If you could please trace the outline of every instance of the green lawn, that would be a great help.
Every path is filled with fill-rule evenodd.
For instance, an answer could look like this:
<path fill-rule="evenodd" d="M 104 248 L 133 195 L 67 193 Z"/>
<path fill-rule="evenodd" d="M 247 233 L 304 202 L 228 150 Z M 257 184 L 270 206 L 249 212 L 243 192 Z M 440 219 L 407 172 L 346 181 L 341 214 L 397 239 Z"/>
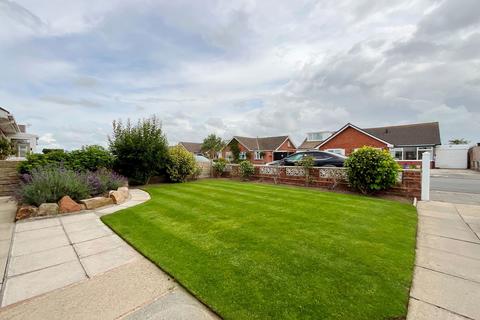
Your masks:
<path fill-rule="evenodd" d="M 387 200 L 326 192 L 311 189 L 223 180 L 205 180 L 190 183 L 161 185 L 146 188 L 153 198 L 149 202 L 103 217 L 103 221 L 225 319 L 390 319 L 405 316 L 413 268 L 416 226 L 416 214 L 413 206 Z"/>

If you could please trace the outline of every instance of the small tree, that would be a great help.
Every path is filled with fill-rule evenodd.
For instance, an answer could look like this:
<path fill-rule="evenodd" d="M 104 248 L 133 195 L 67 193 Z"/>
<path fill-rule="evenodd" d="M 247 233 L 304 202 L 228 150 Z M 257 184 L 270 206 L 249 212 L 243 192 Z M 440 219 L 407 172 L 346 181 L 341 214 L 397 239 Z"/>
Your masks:
<path fill-rule="evenodd" d="M 248 161 L 244 160 L 245 161 L 240 162 L 239 166 L 239 170 L 240 176 L 244 179 L 242 180 L 247 180 L 255 173 L 255 169 L 253 165 Z"/>
<path fill-rule="evenodd" d="M 224 147 L 225 143 L 222 139 L 214 134 L 209 134 L 203 141 L 201 149 L 202 152 L 207 154 L 211 160 L 212 159 L 214 158 L 216 153 L 218 152 Z"/>
<path fill-rule="evenodd" d="M 197 164 L 193 155 L 182 147 L 180 146 L 176 146 L 169 149 L 169 160 L 167 166 L 167 173 L 171 181 L 176 182 L 183 182 L 196 173 Z"/>
<path fill-rule="evenodd" d="M 114 163 L 114 168 L 121 174 L 128 177 L 133 184 L 147 184 L 152 176 L 164 172 L 168 159 L 168 142 L 162 130 L 161 122 L 154 115 L 150 118 L 139 120 L 136 125 L 132 125 L 129 119 L 125 125 L 120 121 L 113 121 L 113 136 L 109 138 L 110 149 L 115 158 Z"/>
<path fill-rule="evenodd" d="M 298 161 L 296 165 L 303 167 L 305 171 L 305 183 L 307 187 L 312 181 L 312 179 L 310 175 L 310 169 L 314 167 L 314 158 L 311 156 L 305 156 L 299 161 Z"/>
<path fill-rule="evenodd" d="M 463 138 L 459 138 L 461 139 L 453 139 L 449 140 L 449 144 L 452 145 L 458 145 L 467 144 L 470 142 Z"/>
<path fill-rule="evenodd" d="M 238 163 L 240 159 L 239 160 L 240 152 L 240 148 L 238 142 L 239 141 L 233 140 L 230 143 L 229 148 L 230 146 L 230 150 L 232 153 L 233 159 L 233 163 Z"/>
<path fill-rule="evenodd" d="M 15 151 L 14 146 L 9 140 L 3 137 L 0 137 L 0 160 L 5 160 L 8 156 L 13 155 Z"/>
<path fill-rule="evenodd" d="M 370 147 L 365 146 L 352 153 L 346 160 L 344 165 L 347 169 L 348 180 L 351 186 L 364 194 L 369 194 L 377 191 L 386 189 L 396 184 L 397 181 L 398 171 L 400 167 L 387 150 L 380 150 Z"/>

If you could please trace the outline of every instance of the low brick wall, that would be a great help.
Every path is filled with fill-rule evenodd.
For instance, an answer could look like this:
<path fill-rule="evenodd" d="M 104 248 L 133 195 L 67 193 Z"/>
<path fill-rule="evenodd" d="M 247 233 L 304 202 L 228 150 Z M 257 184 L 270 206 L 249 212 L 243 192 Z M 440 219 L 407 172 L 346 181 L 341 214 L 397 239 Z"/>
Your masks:
<path fill-rule="evenodd" d="M 251 180 L 274 183 L 303 186 L 306 186 L 305 171 L 303 167 L 282 167 L 255 165 L 255 173 Z M 327 168 L 315 167 L 310 170 L 310 181 L 309 186 L 314 187 L 326 188 L 338 190 L 350 190 L 346 177 L 346 170 L 343 168 Z M 398 184 L 388 190 L 380 192 L 380 194 L 398 196 L 410 198 L 420 197 L 421 193 L 421 170 L 413 169 L 406 169 L 399 172 Z M 238 165 L 228 165 L 225 177 L 239 177 Z"/>
<path fill-rule="evenodd" d="M 471 168 L 469 169 L 480 171 L 480 146 L 477 146 L 470 148 L 468 152 L 468 168 Z"/>
<path fill-rule="evenodd" d="M 0 196 L 10 196 L 14 194 L 18 190 L 20 183 L 20 177 L 17 170 L 18 166 L 21 161 L 12 161 L 0 160 Z"/>

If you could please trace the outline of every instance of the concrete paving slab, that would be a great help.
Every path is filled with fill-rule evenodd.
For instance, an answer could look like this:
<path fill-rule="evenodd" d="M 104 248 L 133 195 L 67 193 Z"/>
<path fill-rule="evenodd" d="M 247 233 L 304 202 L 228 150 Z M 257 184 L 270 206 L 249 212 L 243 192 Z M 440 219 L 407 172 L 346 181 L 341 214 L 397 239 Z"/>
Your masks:
<path fill-rule="evenodd" d="M 68 235 L 72 243 L 77 243 L 94 239 L 113 234 L 113 233 L 108 227 L 104 226 L 100 226 L 100 227 L 88 229 L 76 232 L 68 233 Z M 98 217 L 95 218 L 98 219 Z"/>
<path fill-rule="evenodd" d="M 453 219 L 446 219 L 439 217 L 426 216 L 422 216 L 422 219 L 419 220 L 419 224 L 436 226 L 451 227 L 465 229 L 467 226 L 465 222 L 459 217 L 459 219 L 451 220 Z"/>
<path fill-rule="evenodd" d="M 444 227 L 437 227 L 419 224 L 418 229 L 419 233 L 424 233 L 443 236 L 444 237 L 478 243 L 480 243 L 480 241 L 472 231 L 468 229 L 463 230 L 459 229 Z"/>
<path fill-rule="evenodd" d="M 144 202 L 146 201 L 142 200 L 129 200 L 129 201 L 122 203 L 124 204 L 119 205 L 119 207 L 123 208 L 127 208 L 135 206 Z"/>
<path fill-rule="evenodd" d="M 95 211 L 98 216 L 102 216 L 104 215 L 113 213 L 123 209 L 125 208 L 118 208 L 118 206 L 111 206 L 113 207 L 109 207 L 99 210 L 97 210 Z"/>
<path fill-rule="evenodd" d="M 440 307 L 462 316 L 469 317 L 473 319 L 480 319 L 480 309 L 477 302 L 480 301 L 480 284 L 475 282 L 448 275 L 419 267 L 415 269 L 412 289 L 411 290 L 411 297 Z"/>
<path fill-rule="evenodd" d="M 480 206 L 476 205 L 458 204 L 456 207 L 459 213 L 464 216 L 480 217 Z"/>
<path fill-rule="evenodd" d="M 21 232 L 16 233 L 15 237 L 15 241 L 35 241 L 38 239 L 50 237 L 60 236 L 60 235 L 64 234 L 63 228 L 60 226 L 55 226 L 51 227 L 33 230 Z"/>
<path fill-rule="evenodd" d="M 420 216 L 427 216 L 435 218 L 444 219 L 452 221 L 460 221 L 462 220 L 458 213 L 448 212 L 443 212 L 426 210 L 422 210 L 418 212 L 419 217 Z"/>
<path fill-rule="evenodd" d="M 41 319 L 58 320 L 81 320 L 85 319 L 94 320 L 117 319 L 141 306 L 145 305 L 174 288 L 176 284 L 164 273 L 145 259 L 140 259 L 88 280 L 63 289 L 57 290 L 21 303 L 0 310 L 0 319 L 19 320 Z"/>
<path fill-rule="evenodd" d="M 427 234 L 419 234 L 417 238 L 417 247 L 426 247 L 440 250 L 456 254 L 475 259 L 480 260 L 480 244 L 463 241 L 459 240 L 451 239 L 439 236 Z"/>
<path fill-rule="evenodd" d="M 221 319 L 217 316 L 189 294 L 182 287 L 176 287 L 175 289 L 148 305 L 129 315 L 124 319 L 131 320 L 161 320 L 159 319 L 180 320 L 192 319 L 199 320 L 206 320 Z"/>
<path fill-rule="evenodd" d="M 55 248 L 64 246 L 69 244 L 68 238 L 64 232 L 56 236 L 49 237 L 38 239 L 36 239 L 33 241 L 28 240 L 24 241 L 19 241 L 16 238 L 12 247 L 12 253 L 11 251 L 12 256 L 16 256 L 29 254 Z"/>
<path fill-rule="evenodd" d="M 127 244 L 116 235 L 111 235 L 75 244 L 74 243 L 74 247 L 79 257 L 82 258 L 116 248 L 120 246 L 127 246 Z"/>
<path fill-rule="evenodd" d="M 0 241 L 9 240 L 11 239 L 13 230 L 15 225 L 12 223 L 4 223 L 6 224 L 2 224 L 2 230 L 0 233 Z"/>
<path fill-rule="evenodd" d="M 2 304 L 4 306 L 42 294 L 68 285 L 86 279 L 85 273 L 82 267 L 78 261 L 72 261 L 63 264 L 10 278 L 5 285 L 5 289 Z M 35 317 L 30 318 L 34 319 Z"/>
<path fill-rule="evenodd" d="M 140 257 L 140 255 L 128 246 L 122 246 L 111 250 L 105 251 L 101 253 L 85 257 L 80 259 L 80 260 L 88 275 L 90 277 L 100 274 L 112 269 L 131 262 Z"/>
<path fill-rule="evenodd" d="M 426 248 L 420 248 L 416 253 L 416 265 L 429 269 L 460 277 L 469 280 L 480 282 L 480 260 L 467 257 L 434 249 Z"/>
<path fill-rule="evenodd" d="M 67 215 L 60 217 L 61 220 L 63 224 L 75 223 L 76 222 L 83 221 L 91 219 L 97 219 L 97 217 L 94 213 L 90 212 L 86 213 L 82 213 Z"/>
<path fill-rule="evenodd" d="M 86 219 L 88 220 L 83 220 L 71 223 L 64 224 L 64 228 L 67 233 L 68 234 L 89 229 L 92 229 L 100 227 L 104 225 L 99 219 Z"/>
<path fill-rule="evenodd" d="M 72 246 L 69 245 L 61 247 L 26 255 L 12 257 L 9 264 L 8 272 L 8 276 L 10 277 L 25 273 L 34 271 L 60 264 L 70 261 L 77 260 L 77 256 Z"/>
<path fill-rule="evenodd" d="M 418 204 L 418 208 L 422 210 L 438 212 L 451 213 L 456 213 L 456 209 L 454 205 L 451 203 L 434 201 L 431 201 L 427 202 L 421 202 Z"/>
<path fill-rule="evenodd" d="M 31 221 L 17 222 L 15 232 L 20 232 L 27 231 L 44 228 L 60 225 L 60 220 L 57 218 L 46 218 L 48 219 L 35 220 Z"/>
<path fill-rule="evenodd" d="M 430 304 L 414 299 L 410 299 L 408 308 L 409 312 L 408 313 L 407 320 L 468 320 L 470 319 L 453 313 L 446 310 Z"/>
<path fill-rule="evenodd" d="M 0 242 L 0 257 L 4 257 L 8 256 L 10 249 L 10 240 L 3 240 L 1 241 Z"/>

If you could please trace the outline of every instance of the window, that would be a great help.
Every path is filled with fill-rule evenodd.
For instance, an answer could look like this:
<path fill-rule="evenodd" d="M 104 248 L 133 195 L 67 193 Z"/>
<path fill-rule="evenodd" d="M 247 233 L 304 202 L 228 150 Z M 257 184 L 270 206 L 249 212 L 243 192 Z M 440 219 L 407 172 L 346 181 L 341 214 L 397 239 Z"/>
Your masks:
<path fill-rule="evenodd" d="M 225 153 L 226 157 L 227 160 L 232 161 L 233 159 L 233 155 L 231 151 L 229 151 Z"/>
<path fill-rule="evenodd" d="M 255 151 L 254 154 L 254 158 L 255 160 L 259 160 L 263 159 L 263 151 Z"/>
<path fill-rule="evenodd" d="M 305 154 L 303 153 L 298 153 L 296 154 L 295 154 L 291 156 L 290 156 L 286 159 L 291 160 L 293 160 L 294 161 L 302 159 Z"/>
<path fill-rule="evenodd" d="M 403 160 L 417 160 L 417 156 L 416 149 L 415 147 L 404 147 L 403 150 Z"/>
<path fill-rule="evenodd" d="M 390 149 L 391 156 L 396 160 L 403 160 L 403 157 L 404 153 L 403 148 L 394 148 Z"/>
<path fill-rule="evenodd" d="M 326 153 L 320 152 L 314 152 L 313 154 L 313 152 L 308 155 L 311 156 L 315 158 L 315 159 L 322 160 L 327 159 L 332 157 L 332 155 Z"/>
<path fill-rule="evenodd" d="M 418 160 L 422 160 L 424 151 L 425 152 L 429 152 L 430 154 L 430 159 L 433 159 L 433 148 L 431 147 L 418 147 L 417 150 L 417 158 Z"/>
<path fill-rule="evenodd" d="M 246 152 L 240 152 L 239 155 L 239 160 L 246 160 L 247 156 L 246 158 Z"/>
<path fill-rule="evenodd" d="M 325 151 L 341 155 L 345 155 L 345 149 L 326 149 Z"/>

